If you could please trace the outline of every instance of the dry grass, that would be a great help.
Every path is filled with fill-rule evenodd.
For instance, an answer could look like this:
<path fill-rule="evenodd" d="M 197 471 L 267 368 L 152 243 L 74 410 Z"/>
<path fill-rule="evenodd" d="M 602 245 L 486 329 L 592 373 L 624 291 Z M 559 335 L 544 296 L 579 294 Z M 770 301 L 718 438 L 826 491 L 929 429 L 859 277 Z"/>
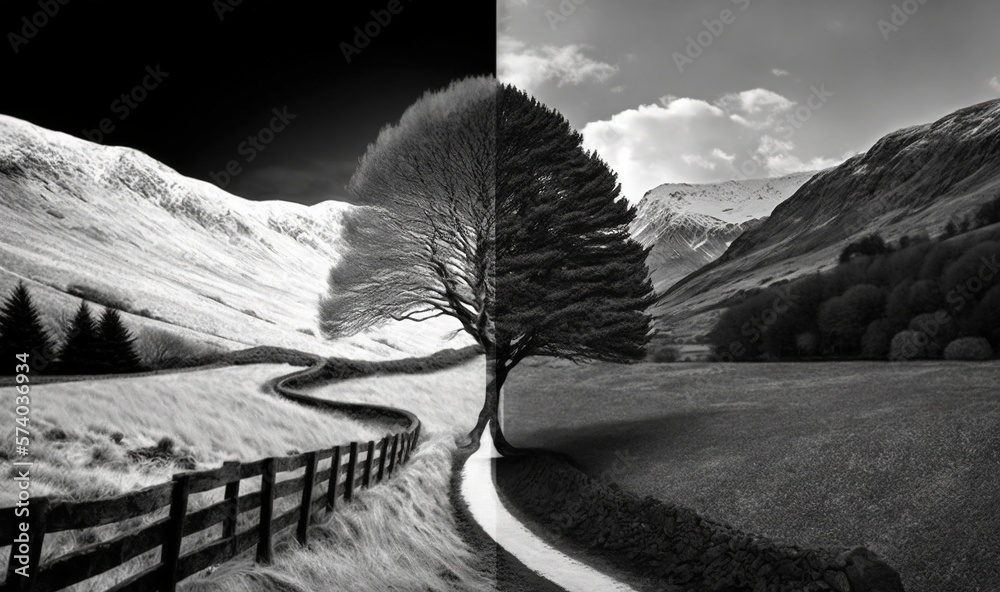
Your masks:
<path fill-rule="evenodd" d="M 246 460 L 382 437 L 363 426 L 261 393 L 259 385 L 294 368 L 282 365 L 256 365 L 174 374 L 35 386 L 32 401 L 34 495 L 62 495 L 76 499 L 105 497 L 166 481 L 181 468 L 177 463 L 155 463 L 129 460 L 127 450 L 153 445 L 163 436 L 175 440 L 178 451 L 196 459 L 199 469 L 217 465 L 224 460 Z M 456 368 L 420 375 L 377 376 L 341 382 L 315 389 L 315 394 L 339 400 L 371 402 L 398 406 L 415 411 L 423 422 L 421 444 L 410 461 L 391 481 L 373 487 L 314 527 L 310 547 L 305 550 L 286 537 L 279 545 L 276 564 L 265 568 L 244 558 L 187 580 L 185 588 L 201 590 L 429 590 L 477 591 L 489 588 L 475 556 L 457 533 L 448 496 L 454 438 L 471 427 L 479 410 L 485 377 L 482 357 Z M 42 561 L 142 526 L 163 515 L 163 511 L 123 524 L 47 536 Z M 71 589 L 75 592 L 100 591 L 158 561 L 158 550 Z M 219 501 L 221 490 L 192 497 L 191 510 Z M 184 541 L 187 549 L 219 536 L 218 527 Z M 9 479 L 0 486 L 0 505 L 9 505 L 15 492 Z M 0 410 L 2 425 L 13 426 L 11 409 Z M 256 521 L 255 511 L 241 516 L 241 529 Z M 3 433 L 2 454 L 11 455 L 9 434 Z M 0 460 L 0 471 L 9 472 L 10 460 Z M 259 486 L 249 481 L 241 491 L 252 491 Z M 112 435 L 121 436 L 121 445 L 113 442 Z M 343 588 L 330 588 L 336 582 L 344 582 Z"/>
<path fill-rule="evenodd" d="M 191 455 L 201 469 L 219 465 L 224 460 L 251 460 L 298 451 L 303 452 L 357 440 L 377 439 L 382 437 L 354 420 L 336 418 L 261 392 L 259 387 L 270 378 L 293 371 L 292 366 L 260 365 L 175 374 L 42 385 L 33 387 L 30 420 L 32 435 L 31 454 L 35 462 L 32 489 L 34 496 L 55 495 L 81 499 L 105 497 L 168 480 L 178 466 L 163 464 L 135 463 L 128 460 L 127 450 L 150 446 L 165 437 L 172 439 L 181 453 Z M 6 475 L 13 453 L 14 405 L 5 405 L 0 411 L 0 461 L 0 468 Z M 11 505 L 16 496 L 13 480 L 0 481 L 0 506 Z M 14 388 L 5 388 L 0 391 L 2 400 L 13 401 Z M 110 437 L 117 432 L 122 435 L 121 444 L 115 444 Z"/>
<path fill-rule="evenodd" d="M 997 391 L 998 363 L 931 362 L 907 364 L 869 363 L 594 365 L 578 367 L 557 364 L 520 366 L 507 382 L 508 435 L 515 445 L 548 447 L 571 455 L 593 475 L 621 483 L 623 488 L 692 508 L 742 529 L 807 545 L 866 545 L 898 569 L 908 592 L 927 592 L 993 590 L 1000 579 L 1000 552 L 996 534 L 1000 529 L 1000 398 Z"/>
<path fill-rule="evenodd" d="M 451 437 L 439 435 L 423 442 L 408 464 L 390 480 L 362 493 L 352 504 L 341 506 L 335 514 L 312 528 L 308 548 L 288 539 L 277 547 L 277 561 L 267 568 L 244 560 L 225 564 L 213 572 L 187 581 L 182 588 L 189 592 L 215 591 L 230 592 L 324 592 L 339 590 L 354 592 L 427 591 L 479 592 L 496 588 L 482 575 L 477 558 L 458 534 L 448 496 L 453 444 Z"/>
<path fill-rule="evenodd" d="M 326 592 L 332 590 L 384 592 L 390 590 L 477 592 L 496 588 L 483 576 L 478 559 L 463 540 L 456 527 L 449 498 L 451 466 L 456 437 L 465 434 L 476 422 L 485 386 L 484 357 L 460 366 L 428 374 L 371 377 L 338 382 L 309 390 L 312 395 L 339 401 L 376 403 L 404 408 L 416 413 L 422 423 L 421 443 L 410 462 L 391 480 L 362 493 L 353 504 L 343 506 L 312 529 L 309 548 L 302 548 L 290 540 L 272 567 L 262 567 L 247 561 L 230 563 L 185 585 L 186 590 L 221 590 L 225 592 Z"/>

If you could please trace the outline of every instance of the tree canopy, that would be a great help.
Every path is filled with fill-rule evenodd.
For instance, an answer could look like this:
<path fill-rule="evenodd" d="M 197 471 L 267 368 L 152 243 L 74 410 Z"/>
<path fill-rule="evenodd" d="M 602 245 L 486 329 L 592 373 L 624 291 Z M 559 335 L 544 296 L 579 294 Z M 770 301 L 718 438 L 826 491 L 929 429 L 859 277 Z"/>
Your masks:
<path fill-rule="evenodd" d="M 582 138 L 561 115 L 518 90 L 486 77 L 462 80 L 439 92 L 427 94 L 405 112 L 398 124 L 385 127 L 362 159 L 349 187 L 362 206 L 345 219 L 346 252 L 330 271 L 328 292 L 320 304 L 320 327 L 326 337 L 353 334 L 389 320 L 424 320 L 442 316 L 453 317 L 484 349 L 487 359 L 487 385 L 484 405 L 469 441 L 475 443 L 488 423 L 498 450 L 510 451 L 498 424 L 499 392 L 509 371 L 526 356 L 544 356 L 624 362 L 642 359 L 650 331 L 646 309 L 652 304 L 653 290 L 645 263 L 647 251 L 629 237 L 628 227 L 636 212 L 621 198 L 616 176 L 594 153 L 584 150 Z"/>

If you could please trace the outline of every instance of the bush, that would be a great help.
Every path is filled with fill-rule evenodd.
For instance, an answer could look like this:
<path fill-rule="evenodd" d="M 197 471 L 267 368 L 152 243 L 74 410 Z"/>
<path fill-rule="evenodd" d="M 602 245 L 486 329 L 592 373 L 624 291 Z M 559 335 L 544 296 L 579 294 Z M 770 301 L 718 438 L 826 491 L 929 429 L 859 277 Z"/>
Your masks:
<path fill-rule="evenodd" d="M 920 331 L 903 331 L 896 334 L 893 338 L 890 346 L 889 359 L 892 361 L 905 361 L 925 359 L 928 357 L 928 346 L 930 342 L 926 334 Z"/>
<path fill-rule="evenodd" d="M 976 222 L 978 226 L 982 227 L 991 225 L 1000 222 L 1000 197 L 998 197 L 993 200 L 981 206 L 976 214 Z"/>
<path fill-rule="evenodd" d="M 854 255 L 874 256 L 888 252 L 888 247 L 883 239 L 877 234 L 873 234 L 858 241 L 849 244 L 841 254 L 839 261 L 840 265 L 849 262 Z"/>
<path fill-rule="evenodd" d="M 187 339 L 167 330 L 152 328 L 145 328 L 141 333 L 135 344 L 137 353 L 144 367 L 153 370 L 184 368 L 207 364 L 217 361 L 220 351 L 215 348 Z"/>
<path fill-rule="evenodd" d="M 654 363 L 670 363 L 678 361 L 678 353 L 676 349 L 672 347 L 664 345 L 656 345 L 647 347 L 647 360 Z"/>
<path fill-rule="evenodd" d="M 949 360 L 980 361 L 988 360 L 993 358 L 994 354 L 992 347 L 987 339 L 978 337 L 968 337 L 957 339 L 953 341 L 945 348 L 944 357 Z"/>
<path fill-rule="evenodd" d="M 886 360 L 890 352 L 891 343 L 889 329 L 889 321 L 886 319 L 880 319 L 870 324 L 862 338 L 862 355 L 865 359 L 872 360 Z"/>
<path fill-rule="evenodd" d="M 945 311 L 939 311 L 935 313 L 926 313 L 914 317 L 908 325 L 908 330 L 921 332 L 926 336 L 928 345 L 926 354 L 930 357 L 939 358 L 942 354 L 945 346 L 957 336 L 957 329 L 951 316 Z"/>

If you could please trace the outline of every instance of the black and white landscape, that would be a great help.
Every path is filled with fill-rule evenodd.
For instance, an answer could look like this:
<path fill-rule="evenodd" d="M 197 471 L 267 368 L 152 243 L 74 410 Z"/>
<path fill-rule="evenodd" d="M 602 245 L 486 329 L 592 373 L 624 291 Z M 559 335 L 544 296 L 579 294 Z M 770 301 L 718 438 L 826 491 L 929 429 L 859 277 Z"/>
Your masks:
<path fill-rule="evenodd" d="M 42 1 L 0 5 L 0 73 L 0 310 L 0 590 L 446 591 L 935 592 L 994 590 L 1000 580 L 1000 439 L 1000 131 L 999 6 L 979 0 L 641 2 L 637 0 L 498 0 L 496 7 L 384 0 L 325 5 L 307 0 L 134 4 Z"/>

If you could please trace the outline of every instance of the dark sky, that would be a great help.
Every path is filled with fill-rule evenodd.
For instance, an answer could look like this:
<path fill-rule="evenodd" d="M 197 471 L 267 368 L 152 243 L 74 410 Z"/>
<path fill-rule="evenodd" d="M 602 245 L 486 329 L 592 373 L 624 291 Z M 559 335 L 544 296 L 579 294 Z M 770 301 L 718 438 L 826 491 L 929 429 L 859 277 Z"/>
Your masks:
<path fill-rule="evenodd" d="M 44 127 L 143 151 L 188 176 L 215 182 L 236 195 L 257 199 L 286 199 L 308 203 L 345 196 L 343 188 L 357 161 L 382 126 L 393 121 L 426 90 L 440 88 L 455 78 L 495 73 L 496 7 L 481 3 L 451 1 L 373 0 L 338 1 L 266 0 L 213 0 L 187 1 L 48 0 L 28 2 L 0 0 L 0 30 L 5 38 L 0 51 L 0 111 Z M 341 43 L 355 44 L 356 26 L 378 33 L 347 62 Z M 275 122 L 274 109 L 294 115 L 282 131 L 262 133 L 256 146 L 242 143 Z M 242 170 L 228 182 L 220 174 L 232 160 Z M 53 17 L 44 14 L 42 4 L 59 7 Z M 378 12 L 386 26 L 374 24 L 373 10 Z M 159 66 L 160 81 L 148 74 Z M 98 133 L 102 120 L 110 133 Z M 394 3 L 397 15 L 386 11 Z"/>

